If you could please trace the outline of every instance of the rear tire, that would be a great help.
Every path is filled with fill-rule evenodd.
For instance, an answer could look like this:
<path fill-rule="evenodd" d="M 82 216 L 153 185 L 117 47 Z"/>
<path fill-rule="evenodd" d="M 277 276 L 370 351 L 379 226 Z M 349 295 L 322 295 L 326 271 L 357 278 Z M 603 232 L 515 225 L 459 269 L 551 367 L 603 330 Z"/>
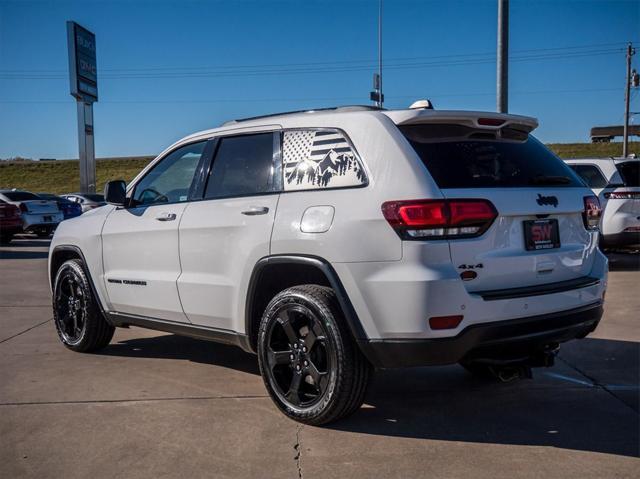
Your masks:
<path fill-rule="evenodd" d="M 59 338 L 66 347 L 76 352 L 92 352 L 97 351 L 107 346 L 113 337 L 115 328 L 106 321 L 99 308 L 81 260 L 77 259 L 71 259 L 62 264 L 58 270 L 54 281 L 53 298 L 54 321 Z"/>
<path fill-rule="evenodd" d="M 330 423 L 353 413 L 362 405 L 373 368 L 360 351 L 351 336 L 333 290 L 329 288 L 316 285 L 302 285 L 289 288 L 276 295 L 267 307 L 261 321 L 258 337 L 258 354 L 260 370 L 267 390 L 275 403 L 284 414 L 299 422 L 312 425 L 320 425 Z"/>

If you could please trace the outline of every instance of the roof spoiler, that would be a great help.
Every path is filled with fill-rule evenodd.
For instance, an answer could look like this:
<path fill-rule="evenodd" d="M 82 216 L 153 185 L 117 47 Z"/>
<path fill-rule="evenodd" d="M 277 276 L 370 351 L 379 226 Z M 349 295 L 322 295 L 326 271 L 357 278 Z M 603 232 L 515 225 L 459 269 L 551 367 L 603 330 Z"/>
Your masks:
<path fill-rule="evenodd" d="M 410 115 L 397 121 L 397 125 L 425 124 L 432 123 L 438 123 L 457 124 L 479 129 L 497 130 L 507 126 L 529 133 L 538 127 L 538 120 L 532 117 L 488 112 L 469 112 L 447 111 L 421 110 L 412 110 Z"/>

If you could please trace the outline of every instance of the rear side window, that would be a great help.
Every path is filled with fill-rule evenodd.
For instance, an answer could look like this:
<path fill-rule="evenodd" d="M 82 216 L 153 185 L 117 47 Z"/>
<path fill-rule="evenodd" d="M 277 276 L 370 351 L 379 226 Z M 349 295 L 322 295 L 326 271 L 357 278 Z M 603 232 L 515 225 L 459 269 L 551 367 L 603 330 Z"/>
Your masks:
<path fill-rule="evenodd" d="M 274 152 L 274 133 L 269 133 L 228 137 L 221 139 L 214 158 L 210 175 L 205 192 L 205 198 L 209 199 L 270 193 L 275 191 L 274 178 L 275 169 Z"/>
<path fill-rule="evenodd" d="M 574 172 L 541 143 L 531 136 L 517 130 L 503 128 L 498 138 L 493 131 L 475 129 L 459 125 L 417 125 L 399 126 L 400 130 L 410 143 L 440 188 L 487 188 L 545 186 L 573 187 L 584 186 Z"/>
<path fill-rule="evenodd" d="M 284 190 L 288 191 L 360 186 L 367 184 L 366 176 L 358 157 L 344 135 L 339 130 L 312 130 L 295 130 L 285 131 L 283 135 L 282 153 L 284 173 Z"/>
<path fill-rule="evenodd" d="M 576 165 L 569 165 L 585 182 L 590 188 L 602 188 L 606 187 L 608 183 L 606 179 L 598 168 L 594 165 Z"/>
<path fill-rule="evenodd" d="M 630 187 L 640 187 L 640 161 L 626 161 L 628 162 L 619 163 L 616 165 L 619 172 L 623 179 L 624 185 Z"/>

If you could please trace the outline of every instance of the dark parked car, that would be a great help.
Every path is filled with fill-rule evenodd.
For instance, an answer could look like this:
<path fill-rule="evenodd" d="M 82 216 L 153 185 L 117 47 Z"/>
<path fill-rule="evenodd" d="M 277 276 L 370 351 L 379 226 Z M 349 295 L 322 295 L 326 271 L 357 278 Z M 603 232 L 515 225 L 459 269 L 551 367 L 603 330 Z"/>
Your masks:
<path fill-rule="evenodd" d="M 63 214 L 65 220 L 68 219 L 79 216 L 83 213 L 81 205 L 60 196 L 54 194 L 48 193 L 36 193 L 39 197 L 45 200 L 49 200 L 54 201 L 57 203 L 59 209 Z"/>
<path fill-rule="evenodd" d="M 22 223 L 21 214 L 19 208 L 0 199 L 0 243 L 5 244 L 10 243 L 15 234 L 22 232 Z"/>

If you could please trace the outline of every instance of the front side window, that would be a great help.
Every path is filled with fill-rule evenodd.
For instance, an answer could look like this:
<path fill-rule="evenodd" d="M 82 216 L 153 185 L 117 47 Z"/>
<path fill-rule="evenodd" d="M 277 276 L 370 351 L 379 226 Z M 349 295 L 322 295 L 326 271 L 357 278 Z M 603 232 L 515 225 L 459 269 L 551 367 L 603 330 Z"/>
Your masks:
<path fill-rule="evenodd" d="M 205 198 L 210 199 L 265 194 L 275 192 L 274 133 L 266 133 L 227 137 L 220 139 L 205 191 Z"/>
<path fill-rule="evenodd" d="M 168 203 L 175 203 L 187 201 L 189 196 L 189 192 L 197 166 L 204 150 L 206 143 L 205 141 L 184 146 L 172 152 L 162 159 L 135 187 L 132 205 L 139 206 Z"/>
<path fill-rule="evenodd" d="M 597 167 L 593 165 L 583 165 L 576 164 L 572 165 L 569 165 L 585 182 L 590 188 L 604 188 L 607 186 L 608 182 Z"/>
<path fill-rule="evenodd" d="M 283 136 L 282 153 L 284 173 L 284 191 L 360 186 L 366 184 L 366 176 L 361 164 L 350 144 L 342 133 L 337 130 L 293 130 L 284 132 Z"/>

